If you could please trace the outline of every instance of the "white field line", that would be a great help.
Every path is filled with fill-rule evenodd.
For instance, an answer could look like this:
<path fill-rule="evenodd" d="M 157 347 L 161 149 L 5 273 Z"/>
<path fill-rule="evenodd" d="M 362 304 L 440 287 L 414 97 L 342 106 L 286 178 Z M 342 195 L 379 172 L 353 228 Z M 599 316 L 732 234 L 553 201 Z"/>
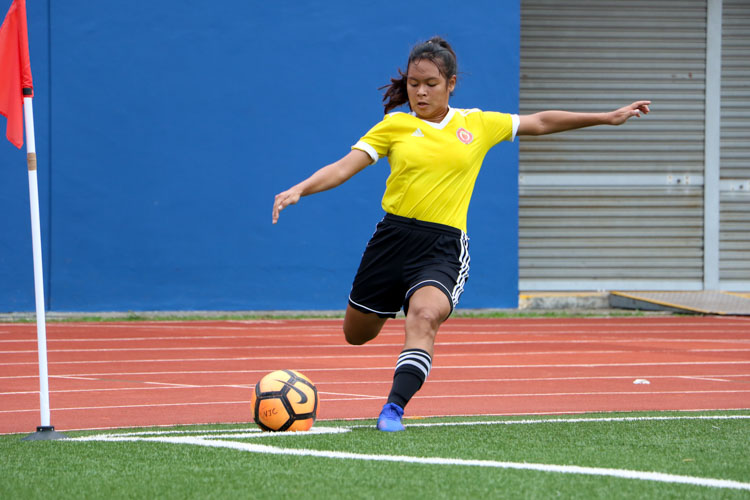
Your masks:
<path fill-rule="evenodd" d="M 539 418 L 534 419 L 445 422 L 434 422 L 418 423 L 410 421 L 408 427 L 438 427 L 494 425 L 511 426 L 516 425 L 553 424 L 628 422 L 655 421 L 708 420 L 750 420 L 750 414 L 746 415 L 674 415 L 652 416 L 612 417 Z M 351 425 L 332 427 L 317 425 L 309 432 L 303 433 L 288 432 L 284 433 L 265 433 L 256 427 L 239 429 L 223 430 L 181 430 L 143 431 L 112 433 L 74 438 L 79 441 L 98 440 L 113 437 L 156 436 L 195 434 L 199 435 L 236 432 L 259 434 L 255 437 L 270 437 L 303 436 L 318 433 L 330 433 L 335 429 L 347 431 L 356 428 L 370 428 L 372 425 Z M 703 410 L 707 411 L 723 411 L 721 410 Z"/>
<path fill-rule="evenodd" d="M 182 437 L 138 439 L 145 441 L 227 448 L 254 453 L 314 457 L 320 458 L 387 462 L 447 466 L 467 466 L 535 471 L 552 473 L 603 476 L 635 480 L 650 481 L 727 489 L 750 490 L 750 483 L 743 483 L 738 481 L 677 475 L 664 473 L 578 466 L 507 462 L 487 460 L 469 460 L 453 458 L 435 458 L 353 453 L 304 449 L 285 448 L 232 441 Z M 112 441 L 132 441 L 135 439 L 117 438 Z"/>
<path fill-rule="evenodd" d="M 532 419 L 500 421 L 468 422 L 447 422 L 425 423 L 409 423 L 409 427 L 428 427 L 451 426 L 480 425 L 519 425 L 550 423 L 556 424 L 569 423 L 597 423 L 620 422 L 661 421 L 688 420 L 750 420 L 750 415 L 672 415 L 670 416 L 651 416 L 629 417 L 606 417 L 572 418 Z"/>
<path fill-rule="evenodd" d="M 591 413 L 586 410 L 581 411 L 571 410 L 565 411 L 548 411 L 526 412 L 519 414 L 518 412 L 494 413 L 488 413 L 481 415 L 472 414 L 452 415 L 430 415 L 429 418 L 450 418 L 458 416 L 471 417 L 517 417 L 521 415 L 529 417 L 534 416 L 553 416 Z M 723 411 L 747 410 L 749 408 L 708 408 L 701 407 L 697 408 L 684 408 L 676 411 L 687 413 Z M 65 429 L 66 432 L 81 431 L 109 431 L 121 429 L 123 427 L 102 426 L 97 427 L 75 428 L 69 428 Z M 323 422 L 329 420 L 340 420 L 355 421 L 368 420 L 372 418 L 335 418 L 337 419 L 318 420 L 318 422 Z M 155 424 L 141 427 L 158 428 L 170 428 L 176 424 Z M 216 425 L 216 422 L 198 422 L 185 425 Z M 181 432 L 192 432 L 190 431 L 142 431 L 138 433 Z M 423 417 L 405 417 L 412 421 Z M 204 434 L 218 431 L 199 431 Z M 238 423 L 247 423 L 247 421 L 243 421 Z M 288 434 L 293 435 L 296 433 L 289 433 Z"/>
<path fill-rule="evenodd" d="M 139 441 L 226 448 L 247 452 L 263 454 L 300 456 L 342 460 L 356 460 L 446 466 L 484 467 L 504 469 L 529 470 L 541 472 L 601 476 L 717 488 L 743 490 L 750 490 L 750 484 L 732 480 L 705 478 L 664 473 L 583 466 L 506 462 L 491 460 L 469 460 L 457 458 L 429 457 L 416 457 L 397 455 L 369 454 L 318 450 L 287 448 L 227 440 L 227 438 L 260 438 L 277 437 L 273 435 L 243 431 L 231 433 L 224 431 L 224 434 L 208 434 L 193 436 L 170 436 L 164 435 L 139 433 L 110 435 L 105 434 L 72 439 L 67 442 L 84 441 L 128 442 Z M 280 433 L 276 436 L 287 438 L 296 435 L 324 434 L 348 432 L 350 428 L 333 428 L 325 431 L 323 426 L 306 433 Z M 616 421 L 612 419 L 555 419 L 546 420 L 523 421 L 523 423 L 576 423 L 594 421 Z M 509 424 L 517 422 L 462 422 L 458 425 L 478 425 Z M 718 416 L 717 420 L 725 418 L 749 418 L 749 416 Z M 642 420 L 670 419 L 670 417 L 643 417 Z M 413 424 L 415 426 L 426 427 L 434 424 Z M 681 419 L 686 417 L 675 417 L 672 419 Z"/>

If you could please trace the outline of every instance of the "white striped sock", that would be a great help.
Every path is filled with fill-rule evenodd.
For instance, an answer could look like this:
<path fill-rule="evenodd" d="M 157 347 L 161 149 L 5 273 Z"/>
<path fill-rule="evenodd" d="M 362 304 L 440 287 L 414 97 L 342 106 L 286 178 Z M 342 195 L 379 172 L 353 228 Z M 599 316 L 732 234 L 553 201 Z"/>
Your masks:
<path fill-rule="evenodd" d="M 424 376 L 425 380 L 431 370 L 432 358 L 426 351 L 419 349 L 405 349 L 399 356 L 396 366 L 396 372 L 401 366 L 408 365 L 412 365 L 418 368 Z"/>

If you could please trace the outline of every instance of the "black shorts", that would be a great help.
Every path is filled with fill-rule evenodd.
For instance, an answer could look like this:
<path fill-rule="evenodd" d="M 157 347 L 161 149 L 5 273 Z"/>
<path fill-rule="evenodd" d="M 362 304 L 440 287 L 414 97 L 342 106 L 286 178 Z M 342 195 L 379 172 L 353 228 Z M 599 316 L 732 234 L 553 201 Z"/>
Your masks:
<path fill-rule="evenodd" d="M 457 304 L 468 276 L 469 267 L 468 236 L 462 231 L 454 227 L 386 214 L 366 247 L 349 296 L 349 304 L 357 310 L 368 313 L 375 313 L 382 318 L 395 317 L 402 307 L 408 313 L 408 302 L 414 292 L 423 286 L 434 286 L 445 293 L 451 304 L 451 312 Z"/>

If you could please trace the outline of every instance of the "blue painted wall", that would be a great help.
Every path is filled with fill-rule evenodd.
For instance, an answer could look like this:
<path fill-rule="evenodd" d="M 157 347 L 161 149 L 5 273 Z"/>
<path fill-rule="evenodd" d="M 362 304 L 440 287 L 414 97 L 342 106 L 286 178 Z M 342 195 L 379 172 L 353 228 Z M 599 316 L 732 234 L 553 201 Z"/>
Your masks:
<path fill-rule="evenodd" d="M 363 249 L 382 213 L 380 203 L 389 164 L 380 161 L 335 190 L 309 197 L 284 212 L 277 226 L 270 223 L 273 196 L 344 154 L 382 115 L 380 88 L 405 64 L 410 46 L 437 33 L 447 38 L 458 52 L 460 76 L 452 106 L 518 112 L 519 2 L 478 1 L 460 5 L 446 1 L 400 6 L 398 13 L 377 3 L 336 0 L 325 3 L 230 1 L 221 4 L 135 0 L 103 2 L 69 0 L 65 2 L 28 2 L 31 54 L 36 94 L 35 104 L 48 308 L 55 311 L 343 309 Z M 473 269 L 461 307 L 515 307 L 517 303 L 517 144 L 503 143 L 490 152 L 481 172 L 468 218 Z M 34 309 L 25 153 L 4 141 L 0 146 L 0 312 Z M 5 12 L 11 1 L 1 0 Z"/>

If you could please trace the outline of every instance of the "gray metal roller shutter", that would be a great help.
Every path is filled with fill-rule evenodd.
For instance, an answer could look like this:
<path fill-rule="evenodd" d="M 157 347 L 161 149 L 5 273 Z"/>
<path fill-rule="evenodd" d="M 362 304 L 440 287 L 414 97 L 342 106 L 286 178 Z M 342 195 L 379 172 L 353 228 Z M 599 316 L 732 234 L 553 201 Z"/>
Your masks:
<path fill-rule="evenodd" d="M 703 258 L 703 194 L 706 16 L 706 0 L 633 0 L 626 2 L 604 2 L 596 0 L 521 0 L 521 61 L 520 112 L 524 115 L 551 108 L 575 111 L 607 111 L 639 99 L 653 100 L 653 114 L 619 127 L 602 126 L 536 138 L 520 137 L 519 216 L 520 287 L 521 291 L 546 290 L 647 289 L 696 290 L 702 289 Z"/>
<path fill-rule="evenodd" d="M 725 290 L 750 291 L 750 2 L 746 0 L 724 0 L 722 14 L 721 154 L 720 169 L 721 186 L 720 207 L 720 287 Z"/>

